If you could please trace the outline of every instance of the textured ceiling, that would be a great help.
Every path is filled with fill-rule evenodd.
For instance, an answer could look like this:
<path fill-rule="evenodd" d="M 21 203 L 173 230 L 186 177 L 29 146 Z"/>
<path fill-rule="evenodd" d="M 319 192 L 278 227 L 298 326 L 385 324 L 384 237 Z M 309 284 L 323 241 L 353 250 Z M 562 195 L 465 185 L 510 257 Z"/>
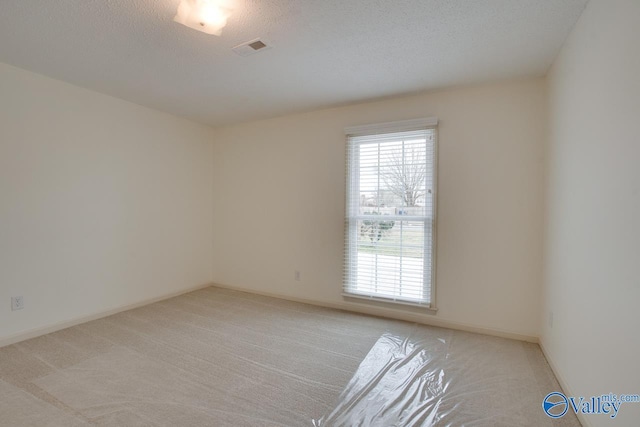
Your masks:
<path fill-rule="evenodd" d="M 280 115 L 293 112 L 443 87 L 509 78 L 544 75 L 588 0 L 225 0 L 235 9 L 220 37 L 203 34 L 172 22 L 180 0 L 0 0 L 0 61 L 71 83 L 214 126 Z M 246 58 L 231 52 L 233 46 L 259 37 L 274 47 Z"/>

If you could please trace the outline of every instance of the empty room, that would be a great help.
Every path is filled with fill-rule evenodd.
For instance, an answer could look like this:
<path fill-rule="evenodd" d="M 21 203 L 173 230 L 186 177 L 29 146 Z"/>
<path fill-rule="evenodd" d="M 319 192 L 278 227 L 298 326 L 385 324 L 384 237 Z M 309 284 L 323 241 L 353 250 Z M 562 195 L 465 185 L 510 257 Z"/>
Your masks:
<path fill-rule="evenodd" d="M 0 426 L 289 426 L 293 427 L 532 426 L 636 427 L 640 425 L 640 154 L 640 0 L 3 0 L 0 4 Z"/>

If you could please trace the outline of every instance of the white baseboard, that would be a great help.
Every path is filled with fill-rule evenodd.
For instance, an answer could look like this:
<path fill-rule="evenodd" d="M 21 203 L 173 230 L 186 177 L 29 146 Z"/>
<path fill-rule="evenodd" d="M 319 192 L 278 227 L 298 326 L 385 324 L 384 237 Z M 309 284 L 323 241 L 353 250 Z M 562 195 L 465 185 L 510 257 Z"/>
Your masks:
<path fill-rule="evenodd" d="M 227 289 L 287 300 L 311 305 L 360 313 L 374 316 L 401 320 L 439 327 L 517 340 L 534 343 L 538 343 L 540 339 L 536 336 L 526 335 L 496 329 L 480 327 L 467 324 L 442 320 L 436 318 L 409 312 L 404 312 L 400 310 L 351 302 L 338 303 L 320 300 L 312 300 L 301 298 L 293 297 L 281 294 L 267 292 L 257 291 L 251 289 L 223 284 L 215 283 L 211 286 Z"/>
<path fill-rule="evenodd" d="M 206 288 L 211 286 L 211 284 L 206 284 L 193 287 L 187 289 L 166 294 L 153 298 L 147 299 L 131 304 L 114 308 L 89 315 L 79 317 L 42 327 L 35 328 L 2 338 L 0 340 L 0 348 L 26 340 L 71 327 L 80 324 L 106 317 L 115 314 L 171 298 L 187 293 Z"/>
<path fill-rule="evenodd" d="M 2 347 L 74 326 L 80 324 L 150 304 L 211 286 L 255 294 L 323 307 L 360 313 L 374 316 L 408 321 L 433 326 L 523 341 L 535 343 L 539 343 L 538 337 L 489 328 L 479 327 L 467 324 L 442 320 L 400 310 L 351 302 L 336 303 L 328 301 L 299 298 L 275 293 L 257 291 L 245 288 L 216 283 L 195 286 L 191 288 L 140 301 L 133 304 L 118 307 L 97 313 L 68 320 L 43 327 L 36 328 L 5 337 L 0 339 L 0 347 Z"/>
<path fill-rule="evenodd" d="M 542 340 L 540 340 L 539 345 L 546 359 L 561 387 L 563 392 L 567 396 L 575 396 L 565 379 L 560 373 L 555 363 L 546 349 L 544 345 Z M 591 422 L 587 419 L 585 415 L 580 412 L 576 414 L 579 421 L 583 427 L 592 427 Z"/>

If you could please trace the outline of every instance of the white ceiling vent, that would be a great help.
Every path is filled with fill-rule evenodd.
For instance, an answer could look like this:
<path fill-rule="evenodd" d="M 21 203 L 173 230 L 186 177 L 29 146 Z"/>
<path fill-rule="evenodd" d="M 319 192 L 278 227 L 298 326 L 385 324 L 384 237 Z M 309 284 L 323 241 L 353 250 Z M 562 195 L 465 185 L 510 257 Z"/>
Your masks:
<path fill-rule="evenodd" d="M 271 48 L 269 45 L 262 40 L 258 38 L 241 44 L 234 47 L 232 49 L 235 53 L 243 57 L 251 55 L 261 51 L 267 50 Z"/>

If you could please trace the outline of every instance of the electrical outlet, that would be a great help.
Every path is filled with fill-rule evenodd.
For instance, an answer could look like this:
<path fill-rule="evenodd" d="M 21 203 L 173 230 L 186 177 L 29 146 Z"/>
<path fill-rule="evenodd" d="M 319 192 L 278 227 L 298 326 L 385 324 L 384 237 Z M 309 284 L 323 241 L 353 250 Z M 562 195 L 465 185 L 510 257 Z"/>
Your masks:
<path fill-rule="evenodd" d="M 12 311 L 22 310 L 24 307 L 24 301 L 23 296 L 14 296 L 16 297 L 11 297 L 11 307 Z"/>
<path fill-rule="evenodd" d="M 294 272 L 294 279 L 297 281 L 301 281 L 301 276 L 300 271 L 296 270 Z"/>

